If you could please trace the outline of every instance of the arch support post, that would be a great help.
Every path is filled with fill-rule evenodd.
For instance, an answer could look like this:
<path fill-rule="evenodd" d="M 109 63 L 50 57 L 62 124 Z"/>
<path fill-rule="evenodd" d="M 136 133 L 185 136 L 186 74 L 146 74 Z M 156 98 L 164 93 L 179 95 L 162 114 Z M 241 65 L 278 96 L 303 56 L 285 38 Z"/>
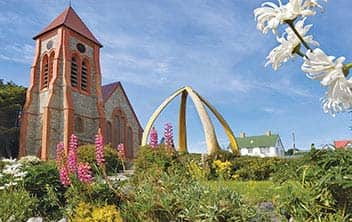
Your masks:
<path fill-rule="evenodd" d="M 206 110 L 197 94 L 194 92 L 192 88 L 188 87 L 186 87 L 186 89 L 192 100 L 195 106 L 203 126 L 206 142 L 208 150 L 208 154 L 212 154 L 219 150 L 220 148 L 217 140 L 216 135 L 213 124 L 212 123 Z"/>
<path fill-rule="evenodd" d="M 216 109 L 213 105 L 212 105 L 204 98 L 197 93 L 202 102 L 207 106 L 216 117 L 219 121 L 224 129 L 225 132 L 228 138 L 230 143 L 230 147 L 232 151 L 235 155 L 239 156 L 240 154 L 237 142 L 233 133 L 230 127 L 226 121 L 222 116 Z"/>
<path fill-rule="evenodd" d="M 181 97 L 180 109 L 179 114 L 179 120 L 178 139 L 178 151 L 182 153 L 187 152 L 188 152 L 187 145 L 187 137 L 186 118 L 186 109 L 187 95 L 188 95 L 187 91 L 183 91 Z"/>

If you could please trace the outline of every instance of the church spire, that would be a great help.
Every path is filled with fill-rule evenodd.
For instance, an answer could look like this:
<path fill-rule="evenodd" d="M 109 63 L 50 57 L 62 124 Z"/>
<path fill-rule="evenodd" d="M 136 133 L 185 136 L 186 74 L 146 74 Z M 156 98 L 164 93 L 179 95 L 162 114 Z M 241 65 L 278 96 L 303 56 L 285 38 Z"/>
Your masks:
<path fill-rule="evenodd" d="M 68 8 L 67 8 L 57 17 L 45 28 L 38 34 L 34 37 L 32 38 L 35 39 L 52 30 L 61 26 L 64 26 L 76 32 L 95 43 L 101 47 L 102 47 L 101 43 L 99 42 L 88 28 L 74 10 L 71 6 L 71 2 L 70 0 L 70 4 Z"/>

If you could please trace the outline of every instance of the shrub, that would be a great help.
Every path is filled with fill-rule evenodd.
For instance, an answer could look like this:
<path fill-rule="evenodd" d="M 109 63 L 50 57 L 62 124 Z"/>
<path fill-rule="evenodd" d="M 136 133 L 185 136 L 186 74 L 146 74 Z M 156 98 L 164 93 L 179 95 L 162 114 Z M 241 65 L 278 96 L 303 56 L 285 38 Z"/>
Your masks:
<path fill-rule="evenodd" d="M 144 174 L 144 180 L 140 180 L 138 185 L 134 184 L 130 185 L 132 189 L 131 197 L 121 205 L 121 210 L 123 217 L 129 221 L 197 221 L 248 221 L 256 216 L 255 210 L 243 203 L 239 195 L 232 190 L 224 188 L 217 191 L 213 191 L 207 186 L 202 185 L 197 181 L 191 179 L 185 170 L 170 166 L 167 171 L 163 171 L 157 178 L 148 172 Z"/>
<path fill-rule="evenodd" d="M 73 216 L 73 221 L 81 222 L 102 221 L 121 222 L 123 221 L 119 211 L 117 209 L 115 205 L 102 205 L 104 206 L 88 204 L 90 203 L 81 202 L 75 209 L 74 218 Z"/>
<path fill-rule="evenodd" d="M 72 215 L 72 211 L 77 207 L 79 203 L 83 202 L 92 204 L 97 205 L 111 204 L 115 205 L 119 205 L 120 201 L 120 197 L 115 194 L 109 187 L 108 185 L 101 180 L 98 181 L 91 184 L 82 184 L 75 181 L 73 185 L 68 188 L 65 194 L 66 202 L 66 212 L 68 215 Z"/>
<path fill-rule="evenodd" d="M 122 167 L 121 161 L 118 159 L 118 155 L 117 150 L 114 149 L 109 146 L 105 146 L 104 148 L 104 152 L 106 163 L 106 170 L 108 174 L 118 172 Z M 97 164 L 96 162 L 95 151 L 96 150 L 95 145 L 89 144 L 88 145 L 84 145 L 79 147 L 78 150 L 78 161 L 81 162 L 86 162 L 90 164 L 92 166 L 94 173 L 98 173 L 94 166 L 98 165 Z"/>
<path fill-rule="evenodd" d="M 193 179 L 197 180 L 201 180 L 202 181 L 207 180 L 210 175 L 210 169 L 207 165 L 203 165 L 199 163 L 197 163 L 197 161 L 192 160 L 191 159 L 189 163 L 187 163 L 188 169 L 188 171 Z"/>
<path fill-rule="evenodd" d="M 47 187 L 50 186 L 54 191 L 59 200 L 63 205 L 64 201 L 64 194 L 66 189 L 61 185 L 57 168 L 55 162 L 51 161 L 47 161 L 49 162 L 44 162 L 38 165 L 31 166 L 26 168 L 28 173 L 24 179 L 24 187 L 31 195 L 40 200 L 37 206 L 34 210 L 38 214 L 43 217 L 47 217 L 50 219 L 60 219 L 61 216 L 59 207 L 53 204 L 51 199 L 48 193 Z"/>
<path fill-rule="evenodd" d="M 233 161 L 236 157 L 237 156 L 232 153 L 232 152 L 225 150 L 219 149 L 221 150 L 218 150 L 214 153 L 208 156 L 208 160 L 210 161 L 210 164 L 212 164 L 212 161 L 217 160 L 221 160 L 222 162 L 229 161 Z"/>
<path fill-rule="evenodd" d="M 338 150 L 333 151 L 329 150 L 313 150 L 307 154 L 306 154 L 295 171 L 297 183 L 302 187 L 303 194 L 290 193 L 290 197 L 279 198 L 278 202 L 287 213 L 295 217 L 302 217 L 297 220 L 336 221 L 347 221 L 352 219 L 352 151 Z"/>
<path fill-rule="evenodd" d="M 41 161 L 38 157 L 34 156 L 25 156 L 21 158 L 17 161 L 20 163 L 24 165 L 25 166 L 31 166 L 36 165 L 41 163 Z"/>
<path fill-rule="evenodd" d="M 166 148 L 162 145 L 155 148 L 152 148 L 148 146 L 140 147 L 137 157 L 134 161 L 135 174 L 136 173 L 144 173 L 147 169 L 148 171 L 157 170 L 164 171 L 168 169 L 171 165 L 178 161 L 176 153 Z"/>
<path fill-rule="evenodd" d="M 266 180 L 270 178 L 277 170 L 279 170 L 280 166 L 287 161 L 284 159 L 272 157 L 267 157 L 263 158 L 259 157 L 241 156 L 236 158 L 232 161 L 234 173 L 234 178 L 241 180 Z"/>
<path fill-rule="evenodd" d="M 212 166 L 215 170 L 216 174 L 216 176 L 221 177 L 219 178 L 224 179 L 226 180 L 231 178 L 232 176 L 231 172 L 232 170 L 232 163 L 228 161 L 214 160 Z"/>
<path fill-rule="evenodd" d="M 34 197 L 32 197 L 26 190 L 20 189 L 12 192 L 0 191 L 0 221 L 25 221 L 29 218 L 34 216 L 36 212 L 37 204 L 38 200 Z"/>

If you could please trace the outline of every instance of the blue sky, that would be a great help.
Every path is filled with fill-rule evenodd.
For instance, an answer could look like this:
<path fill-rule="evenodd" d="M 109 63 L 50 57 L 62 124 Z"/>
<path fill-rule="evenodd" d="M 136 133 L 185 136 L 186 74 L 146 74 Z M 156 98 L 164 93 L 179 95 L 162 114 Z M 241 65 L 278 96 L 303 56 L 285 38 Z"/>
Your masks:
<path fill-rule="evenodd" d="M 264 67 L 266 55 L 277 45 L 273 35 L 263 35 L 257 30 L 253 15 L 253 9 L 259 6 L 263 1 L 227 0 L 208 1 L 204 0 L 114 1 L 73 0 L 71 5 L 104 46 L 101 50 L 101 65 L 104 83 L 115 81 L 121 81 L 143 126 L 156 107 L 170 94 L 181 86 L 190 85 L 212 103 L 228 121 L 237 136 L 242 130 L 248 135 L 264 134 L 267 129 L 280 134 L 286 149 L 292 146 L 292 131 L 296 134 L 296 143 L 298 148 L 308 148 L 312 142 L 317 145 L 329 143 L 336 139 L 350 138 L 351 115 L 347 113 L 339 114 L 335 117 L 323 113 L 320 102 L 325 91 L 317 81 L 309 80 L 300 69 L 302 62 L 299 58 L 286 64 L 276 72 L 269 67 Z M 6 0 L 0 0 L 0 79 L 10 80 L 25 86 L 29 85 L 29 73 L 34 53 L 34 42 L 31 38 L 40 31 L 68 6 L 68 0 Z M 345 56 L 348 62 L 352 60 L 352 30 L 348 24 L 352 19 L 352 2 L 345 0 L 333 0 L 326 5 L 326 11 L 306 21 L 314 24 L 310 32 L 328 55 Z M 202 128 L 193 106 L 189 104 L 187 120 L 190 137 L 189 144 L 191 151 L 206 151 Z M 163 124 L 169 121 L 176 126 L 178 105 L 175 101 L 158 120 L 157 126 L 161 134 Z M 215 123 L 221 145 L 227 144 L 226 137 L 219 125 Z"/>

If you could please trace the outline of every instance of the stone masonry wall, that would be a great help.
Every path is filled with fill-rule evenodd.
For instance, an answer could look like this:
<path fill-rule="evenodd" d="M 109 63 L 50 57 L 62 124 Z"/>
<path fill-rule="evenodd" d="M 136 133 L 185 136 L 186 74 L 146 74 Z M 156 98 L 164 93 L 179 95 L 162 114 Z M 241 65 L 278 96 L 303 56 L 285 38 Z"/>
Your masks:
<path fill-rule="evenodd" d="M 128 104 L 128 103 L 120 87 L 119 86 L 107 101 L 106 100 L 105 107 L 105 112 L 106 120 L 111 122 L 112 124 L 112 114 L 113 110 L 117 107 L 123 110 L 127 117 L 127 124 L 132 127 L 133 135 L 133 142 L 134 140 L 133 149 L 133 154 L 136 155 L 138 148 L 140 144 L 139 135 L 139 126 L 137 121 L 138 121 L 135 117 L 131 108 Z"/>

